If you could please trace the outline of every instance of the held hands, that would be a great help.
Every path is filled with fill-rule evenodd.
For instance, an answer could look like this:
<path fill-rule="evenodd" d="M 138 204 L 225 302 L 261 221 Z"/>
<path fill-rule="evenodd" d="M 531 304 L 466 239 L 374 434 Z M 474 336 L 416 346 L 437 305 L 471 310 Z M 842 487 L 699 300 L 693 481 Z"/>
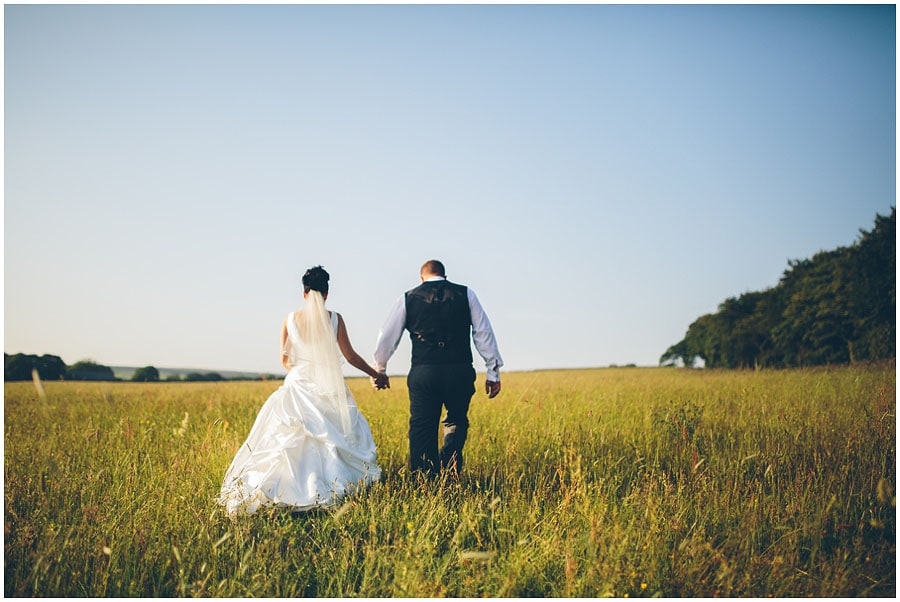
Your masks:
<path fill-rule="evenodd" d="M 497 381 L 486 380 L 485 385 L 485 390 L 489 398 L 491 399 L 495 397 L 500 393 L 501 387 L 501 382 Z"/>
<path fill-rule="evenodd" d="M 371 377 L 372 386 L 377 390 L 381 390 L 390 388 L 390 384 L 388 375 L 383 372 L 379 372 L 376 377 Z"/>

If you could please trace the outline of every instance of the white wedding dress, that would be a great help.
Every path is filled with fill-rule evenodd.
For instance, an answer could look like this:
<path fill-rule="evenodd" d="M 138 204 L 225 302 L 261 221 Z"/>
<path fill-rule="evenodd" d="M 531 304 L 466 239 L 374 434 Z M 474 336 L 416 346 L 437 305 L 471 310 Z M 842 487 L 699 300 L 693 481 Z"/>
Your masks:
<path fill-rule="evenodd" d="M 339 373 L 343 406 L 317 381 L 317 372 L 292 313 L 287 318 L 288 342 L 285 347 L 291 367 L 283 383 L 262 406 L 246 441 L 238 451 L 224 478 L 218 503 L 224 506 L 229 517 L 253 513 L 263 506 L 274 505 L 300 511 L 332 506 L 341 498 L 358 488 L 367 486 L 379 480 L 381 472 L 376 462 L 376 449 L 370 429 Z M 335 338 L 333 347 L 336 352 L 337 313 L 331 313 L 329 335 Z"/>

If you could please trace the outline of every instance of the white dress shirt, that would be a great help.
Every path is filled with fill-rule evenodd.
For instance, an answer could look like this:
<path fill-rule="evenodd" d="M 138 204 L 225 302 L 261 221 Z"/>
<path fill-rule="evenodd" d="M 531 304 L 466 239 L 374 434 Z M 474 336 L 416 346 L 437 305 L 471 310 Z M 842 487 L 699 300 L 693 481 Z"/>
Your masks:
<path fill-rule="evenodd" d="M 472 336 L 476 349 L 484 360 L 487 371 L 487 380 L 499 382 L 499 369 L 503 364 L 490 322 L 477 297 L 471 288 L 467 287 L 467 291 L 472 327 Z M 406 317 L 405 293 L 399 297 L 392 307 L 388 316 L 379 333 L 374 354 L 375 364 L 376 369 L 381 372 L 386 371 L 387 363 L 399 344 L 405 327 Z M 446 280 L 441 277 L 432 277 L 425 281 L 440 280 Z"/>

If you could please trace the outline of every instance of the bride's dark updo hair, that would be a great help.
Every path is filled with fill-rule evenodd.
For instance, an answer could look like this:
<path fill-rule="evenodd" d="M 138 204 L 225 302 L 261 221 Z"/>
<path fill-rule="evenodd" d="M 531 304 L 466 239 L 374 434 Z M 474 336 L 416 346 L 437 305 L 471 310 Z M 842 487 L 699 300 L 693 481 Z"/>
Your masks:
<path fill-rule="evenodd" d="M 306 271 L 302 278 L 304 293 L 308 293 L 312 289 L 320 292 L 324 295 L 327 295 L 329 288 L 328 282 L 330 277 L 327 271 L 321 266 L 315 266 Z"/>

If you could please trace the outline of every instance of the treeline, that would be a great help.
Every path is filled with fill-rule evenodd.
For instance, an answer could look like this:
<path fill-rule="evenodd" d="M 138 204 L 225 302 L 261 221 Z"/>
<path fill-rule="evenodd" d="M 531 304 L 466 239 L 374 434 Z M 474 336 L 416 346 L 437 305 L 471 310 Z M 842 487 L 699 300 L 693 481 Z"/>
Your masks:
<path fill-rule="evenodd" d="M 16 354 L 12 355 L 4 353 L 4 381 L 11 381 L 32 380 L 32 371 L 36 370 L 42 380 L 94 380 L 98 381 L 111 380 L 117 380 L 111 368 L 94 362 L 90 360 L 83 360 L 69 366 L 59 357 L 54 355 L 41 355 Z"/>
<path fill-rule="evenodd" d="M 69 366 L 59 356 L 49 355 L 39 356 L 19 353 L 12 355 L 4 353 L 4 378 L 5 382 L 29 380 L 33 378 L 32 374 L 35 369 L 42 380 L 119 381 L 124 380 L 116 377 L 112 368 L 89 360 L 83 360 Z M 164 379 L 167 382 L 210 382 L 230 380 L 262 380 L 279 379 L 274 375 L 261 375 L 257 378 L 241 377 L 229 379 L 216 372 L 201 373 L 191 372 L 184 375 L 178 374 L 171 374 Z M 136 382 L 157 382 L 163 380 L 158 369 L 152 366 L 146 366 L 135 370 L 129 380 Z"/>
<path fill-rule="evenodd" d="M 660 358 L 660 364 L 693 366 L 699 358 L 709 368 L 792 367 L 884 360 L 896 357 L 896 229 L 895 206 L 889 216 L 876 215 L 874 230 L 861 230 L 861 236 L 853 245 L 817 254 L 811 259 L 789 261 L 789 266 L 775 287 L 759 292 L 750 292 L 724 301 L 715 313 L 702 316 L 690 325 L 684 339 L 669 348 Z"/>

